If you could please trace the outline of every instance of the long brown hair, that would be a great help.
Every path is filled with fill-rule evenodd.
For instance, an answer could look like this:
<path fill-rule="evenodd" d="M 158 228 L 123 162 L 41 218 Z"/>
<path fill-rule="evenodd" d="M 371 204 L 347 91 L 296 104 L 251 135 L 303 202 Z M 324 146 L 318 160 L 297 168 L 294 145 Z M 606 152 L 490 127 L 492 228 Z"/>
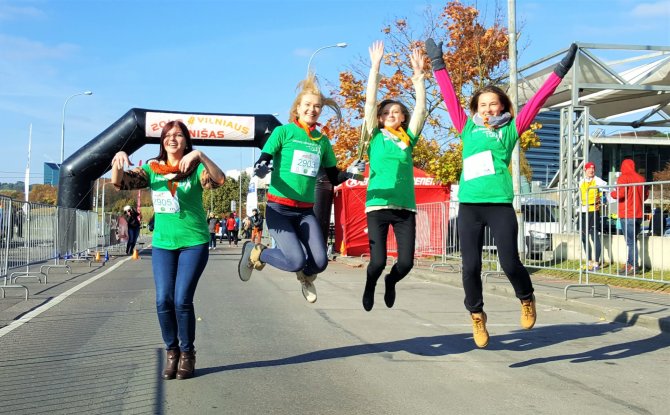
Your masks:
<path fill-rule="evenodd" d="M 378 125 L 379 130 L 385 126 L 379 121 L 380 114 L 385 106 L 390 105 L 398 104 L 400 107 L 405 119 L 401 124 L 401 126 L 406 132 L 408 129 L 410 118 L 410 114 L 408 108 L 402 103 L 396 100 L 386 99 L 382 101 L 377 105 Z"/>
<path fill-rule="evenodd" d="M 513 107 L 510 99 L 502 89 L 493 85 L 489 85 L 477 91 L 472 97 L 469 105 L 472 115 L 477 113 L 479 97 L 485 93 L 492 93 L 497 95 L 501 103 L 504 107 L 502 113 L 509 112 L 512 117 L 515 116 Z"/>
<path fill-rule="evenodd" d="M 166 162 L 167 160 L 167 153 L 164 147 L 164 140 L 167 133 L 175 127 L 179 128 L 185 139 L 186 145 L 184 152 L 184 155 L 190 153 L 193 149 L 192 141 L 189 130 L 183 122 L 177 120 L 173 120 L 166 123 L 161 132 L 161 139 L 159 153 L 155 160 Z"/>

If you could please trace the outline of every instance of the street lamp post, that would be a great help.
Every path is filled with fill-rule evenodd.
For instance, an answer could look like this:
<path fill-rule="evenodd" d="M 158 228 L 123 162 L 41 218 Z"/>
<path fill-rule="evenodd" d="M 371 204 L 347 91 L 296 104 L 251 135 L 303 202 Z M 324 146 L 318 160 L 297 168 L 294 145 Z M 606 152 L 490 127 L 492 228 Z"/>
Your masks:
<path fill-rule="evenodd" d="M 64 125 L 65 119 L 65 112 L 68 101 L 73 98 L 77 96 L 84 95 L 91 95 L 94 93 L 91 91 L 86 91 L 79 93 L 69 96 L 65 101 L 62 111 L 61 137 L 61 157 L 60 161 L 62 165 L 64 158 L 64 139 L 65 123 Z"/>
<path fill-rule="evenodd" d="M 313 52 L 308 62 L 307 69 L 307 74 L 309 75 L 312 60 L 316 54 L 322 50 L 335 47 L 344 48 L 348 46 L 347 43 L 341 42 L 336 44 L 322 47 Z"/>

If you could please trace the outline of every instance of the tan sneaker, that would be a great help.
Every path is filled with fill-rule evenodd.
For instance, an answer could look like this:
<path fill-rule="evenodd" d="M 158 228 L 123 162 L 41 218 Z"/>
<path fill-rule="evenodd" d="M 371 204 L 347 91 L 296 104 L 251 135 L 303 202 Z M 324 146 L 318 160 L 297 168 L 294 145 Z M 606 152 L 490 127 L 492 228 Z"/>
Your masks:
<path fill-rule="evenodd" d="M 318 274 L 312 275 L 307 275 L 302 271 L 296 272 L 297 278 L 300 282 L 302 286 L 302 293 L 304 297 L 308 302 L 313 303 L 317 302 L 317 294 L 314 282 Z"/>
<path fill-rule="evenodd" d="M 261 261 L 260 257 L 262 252 L 266 247 L 261 244 L 256 244 L 251 251 L 249 258 L 249 261 L 255 270 L 260 270 L 264 269 L 265 263 Z"/>
<path fill-rule="evenodd" d="M 536 304 L 534 294 L 530 300 L 525 300 L 521 301 L 521 317 L 520 319 L 521 327 L 525 329 L 531 329 L 535 325 L 536 319 Z"/>
<path fill-rule="evenodd" d="M 478 348 L 484 348 L 488 345 L 489 339 L 489 334 L 486 328 L 487 317 L 486 313 L 482 311 L 481 313 L 471 313 L 472 322 L 473 326 L 473 339 Z"/>

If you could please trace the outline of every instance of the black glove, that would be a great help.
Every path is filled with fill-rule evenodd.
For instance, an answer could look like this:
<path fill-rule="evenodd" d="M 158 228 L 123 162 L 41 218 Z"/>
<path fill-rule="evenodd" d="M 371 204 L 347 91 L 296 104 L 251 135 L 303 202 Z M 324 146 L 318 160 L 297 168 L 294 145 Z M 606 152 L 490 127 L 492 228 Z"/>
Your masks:
<path fill-rule="evenodd" d="M 429 38 L 425 43 L 426 48 L 426 52 L 428 56 L 431 60 L 433 72 L 434 71 L 447 68 L 446 67 L 443 56 L 442 47 L 443 42 L 436 44 L 432 38 Z"/>
<path fill-rule="evenodd" d="M 264 160 L 259 163 L 257 163 L 254 167 L 254 175 L 260 178 L 264 178 L 272 169 L 268 164 L 266 160 Z"/>
<path fill-rule="evenodd" d="M 576 44 L 572 43 L 568 52 L 564 58 L 558 63 L 554 69 L 554 73 L 562 79 L 567 73 L 573 65 L 576 55 L 577 49 L 578 49 Z"/>

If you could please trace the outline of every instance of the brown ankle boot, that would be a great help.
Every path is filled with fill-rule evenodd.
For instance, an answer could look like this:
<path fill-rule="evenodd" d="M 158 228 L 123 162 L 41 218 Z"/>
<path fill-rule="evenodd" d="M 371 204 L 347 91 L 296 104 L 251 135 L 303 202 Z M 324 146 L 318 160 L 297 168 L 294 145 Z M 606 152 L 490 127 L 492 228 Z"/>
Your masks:
<path fill-rule="evenodd" d="M 167 353 L 167 358 L 166 362 L 165 369 L 162 376 L 165 380 L 175 379 L 177 374 L 178 366 L 180 355 L 180 349 L 168 349 L 166 355 Z"/>
<path fill-rule="evenodd" d="M 194 376 L 195 368 L 195 363 L 196 359 L 194 350 L 189 352 L 181 352 L 179 359 L 178 370 L 175 378 L 181 380 L 190 378 Z"/>

